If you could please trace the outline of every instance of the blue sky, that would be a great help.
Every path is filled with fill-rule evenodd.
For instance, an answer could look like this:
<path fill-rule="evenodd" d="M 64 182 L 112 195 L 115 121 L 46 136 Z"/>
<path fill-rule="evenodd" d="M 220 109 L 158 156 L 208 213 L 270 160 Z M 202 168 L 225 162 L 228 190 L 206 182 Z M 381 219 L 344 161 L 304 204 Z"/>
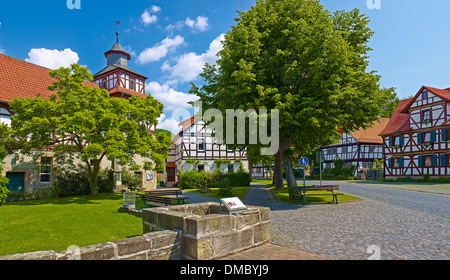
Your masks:
<path fill-rule="evenodd" d="M 139 1 L 99 0 L 80 0 L 81 9 L 68 9 L 66 0 L 56 0 L 12 1 L 0 0 L 0 52 L 21 59 L 53 68 L 75 62 L 87 66 L 93 74 L 107 65 L 103 54 L 115 43 L 115 20 L 119 20 L 120 43 L 133 55 L 128 67 L 148 77 L 146 89 L 167 106 L 160 127 L 172 130 L 176 127 L 177 120 L 170 118 L 174 108 L 188 108 L 186 102 L 194 98 L 187 94 L 191 82 L 198 84 L 202 82 L 198 75 L 204 62 L 215 62 L 214 53 L 220 49 L 220 36 L 230 29 L 238 10 L 247 11 L 256 0 L 143 0 Z M 396 87 L 399 96 L 403 98 L 413 95 L 424 85 L 442 88 L 450 87 L 449 68 L 450 62 L 450 0 L 380 0 L 381 9 L 368 9 L 367 0 L 321 0 L 322 4 L 330 11 L 358 8 L 371 18 L 370 26 L 376 33 L 369 44 L 374 49 L 370 54 L 370 68 L 377 71 L 382 77 L 381 83 L 382 87 Z"/>

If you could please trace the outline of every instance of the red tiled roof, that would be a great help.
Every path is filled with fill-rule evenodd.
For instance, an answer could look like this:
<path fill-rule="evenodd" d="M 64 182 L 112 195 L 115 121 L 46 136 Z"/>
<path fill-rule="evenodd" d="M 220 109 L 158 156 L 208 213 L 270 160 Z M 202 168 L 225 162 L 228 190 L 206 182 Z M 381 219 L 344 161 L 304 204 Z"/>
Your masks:
<path fill-rule="evenodd" d="M 39 95 L 43 98 L 48 98 L 57 92 L 48 90 L 48 86 L 51 86 L 56 80 L 49 76 L 50 69 L 40 66 L 15 58 L 0 53 L 0 101 L 7 102 L 11 102 L 15 98 L 28 98 L 35 97 Z M 98 85 L 94 83 L 85 81 L 87 82 L 83 83 L 87 86 L 98 87 Z"/>
<path fill-rule="evenodd" d="M 190 118 L 185 120 L 181 121 L 178 126 L 183 128 L 181 129 L 184 130 L 186 129 L 195 123 L 199 118 L 198 116 L 194 116 Z"/>
<path fill-rule="evenodd" d="M 405 108 L 409 106 L 414 98 L 409 98 L 411 99 L 401 100 L 397 108 L 392 117 L 388 123 L 385 128 L 379 135 L 382 136 L 390 134 L 402 132 L 406 131 L 411 130 L 409 119 L 409 113 L 405 113 L 403 112 Z"/>
<path fill-rule="evenodd" d="M 383 143 L 383 139 L 379 135 L 385 128 L 388 123 L 389 123 L 390 119 L 388 118 L 379 118 L 379 120 L 374 122 L 372 126 L 365 129 L 359 129 L 359 130 L 352 133 L 352 136 L 362 143 L 378 143 L 382 144 Z"/>

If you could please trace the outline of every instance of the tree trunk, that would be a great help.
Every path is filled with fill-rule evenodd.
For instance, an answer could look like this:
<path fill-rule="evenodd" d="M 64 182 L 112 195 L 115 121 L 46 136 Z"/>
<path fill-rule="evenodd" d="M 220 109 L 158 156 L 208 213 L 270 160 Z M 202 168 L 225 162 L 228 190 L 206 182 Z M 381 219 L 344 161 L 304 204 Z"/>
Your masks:
<path fill-rule="evenodd" d="M 89 182 L 91 195 L 92 197 L 96 197 L 98 193 L 98 176 L 100 168 L 99 163 L 100 165 L 100 161 L 98 160 L 94 160 L 94 164 L 93 169 L 91 172 L 91 168 L 89 164 L 88 163 L 88 167 L 89 173 L 88 171 L 89 178 Z"/>
<path fill-rule="evenodd" d="M 292 163 L 291 158 L 289 154 L 284 154 L 283 157 L 284 168 L 286 177 L 287 184 L 288 186 L 297 187 L 297 183 L 296 181 L 295 174 Z"/>
<path fill-rule="evenodd" d="M 290 150 L 291 144 L 289 140 L 290 139 L 282 139 L 280 142 L 280 147 L 279 151 L 282 155 L 283 163 L 286 177 L 287 185 L 292 187 L 296 187 L 297 186 L 294 169 L 292 163 L 289 148 Z"/>
<path fill-rule="evenodd" d="M 282 156 L 281 151 L 278 151 L 276 155 L 275 153 L 274 172 L 273 183 L 278 190 L 284 188 L 283 182 L 282 169 Z"/>

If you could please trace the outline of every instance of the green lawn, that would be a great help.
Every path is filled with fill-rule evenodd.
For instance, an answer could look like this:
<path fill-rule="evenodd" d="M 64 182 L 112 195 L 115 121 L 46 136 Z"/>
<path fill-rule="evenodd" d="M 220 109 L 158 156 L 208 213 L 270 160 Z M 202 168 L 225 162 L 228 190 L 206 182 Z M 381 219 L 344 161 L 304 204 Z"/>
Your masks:
<path fill-rule="evenodd" d="M 301 203 L 301 198 L 292 199 L 289 197 L 289 193 L 287 188 L 287 184 L 285 181 L 284 184 L 285 188 L 281 190 L 277 190 L 272 184 L 272 180 L 253 180 L 253 182 L 259 183 L 266 184 L 270 185 L 275 194 L 281 201 L 289 203 Z M 333 196 L 323 196 L 319 195 L 317 196 L 307 196 L 305 202 L 310 204 L 321 203 L 331 203 L 333 199 Z M 360 198 L 353 196 L 344 194 L 338 196 L 338 201 L 340 202 L 353 201 L 360 200 Z M 311 191 L 306 194 L 312 194 L 331 193 L 326 191 Z"/>
<path fill-rule="evenodd" d="M 95 198 L 88 196 L 82 196 L 52 199 L 44 199 L 32 201 L 9 202 L 0 207 L 0 255 L 4 255 L 46 250 L 62 251 L 67 249 L 70 245 L 83 246 L 117 240 L 134 236 L 142 235 L 142 220 L 137 217 L 116 211 L 122 204 L 122 194 L 99 194 Z M 137 207 L 140 202 L 137 198 Z"/>

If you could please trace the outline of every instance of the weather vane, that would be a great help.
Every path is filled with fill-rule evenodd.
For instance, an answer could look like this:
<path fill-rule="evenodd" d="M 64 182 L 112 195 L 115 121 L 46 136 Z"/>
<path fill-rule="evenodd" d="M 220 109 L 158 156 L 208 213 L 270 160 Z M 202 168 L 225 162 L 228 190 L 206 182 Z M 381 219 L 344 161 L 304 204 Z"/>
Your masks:
<path fill-rule="evenodd" d="M 117 39 L 117 43 L 119 43 L 119 37 L 118 26 L 120 23 L 121 22 L 116 20 L 115 22 L 116 26 L 116 33 Z"/>

